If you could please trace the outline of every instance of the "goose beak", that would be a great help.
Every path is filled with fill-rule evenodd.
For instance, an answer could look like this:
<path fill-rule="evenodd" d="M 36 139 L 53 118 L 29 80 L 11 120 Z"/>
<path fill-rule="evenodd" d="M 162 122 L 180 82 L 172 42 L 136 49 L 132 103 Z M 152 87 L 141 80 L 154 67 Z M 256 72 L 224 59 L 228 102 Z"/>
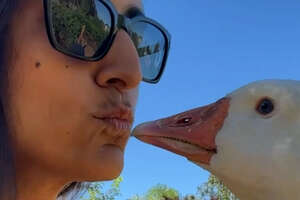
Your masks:
<path fill-rule="evenodd" d="M 218 132 L 222 127 L 228 113 L 230 102 L 230 98 L 225 97 L 217 101 L 217 102 L 168 117 L 157 120 L 144 123 L 139 125 L 133 130 L 132 135 L 143 142 L 157 146 L 183 156 L 190 160 L 205 164 L 209 164 L 211 157 L 217 153 L 217 147 L 215 142 L 215 138 Z"/>

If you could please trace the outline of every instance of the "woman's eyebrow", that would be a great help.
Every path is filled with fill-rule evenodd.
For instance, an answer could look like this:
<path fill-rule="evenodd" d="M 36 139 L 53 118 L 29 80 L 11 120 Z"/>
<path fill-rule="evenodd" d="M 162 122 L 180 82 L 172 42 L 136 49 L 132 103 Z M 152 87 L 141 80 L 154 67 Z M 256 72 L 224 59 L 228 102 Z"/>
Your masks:
<path fill-rule="evenodd" d="M 136 17 L 137 16 L 141 16 L 139 15 L 144 16 L 146 15 L 144 13 L 140 8 L 136 7 L 131 7 L 127 9 L 124 13 L 124 15 L 130 18 Z"/>

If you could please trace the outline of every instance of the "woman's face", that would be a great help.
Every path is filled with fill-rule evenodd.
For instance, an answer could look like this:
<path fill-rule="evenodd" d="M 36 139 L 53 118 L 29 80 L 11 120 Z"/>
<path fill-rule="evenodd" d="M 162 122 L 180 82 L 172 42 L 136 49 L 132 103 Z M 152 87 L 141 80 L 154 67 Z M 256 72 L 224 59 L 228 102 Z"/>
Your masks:
<path fill-rule="evenodd" d="M 118 177 L 123 167 L 123 154 L 130 132 L 134 113 L 138 94 L 138 87 L 142 78 L 138 56 L 133 43 L 125 31 L 119 31 L 109 52 L 104 58 L 96 62 L 88 62 L 69 57 L 53 49 L 48 40 L 44 20 L 43 1 L 29 0 L 21 0 L 19 10 L 12 23 L 12 41 L 13 55 L 10 66 L 8 95 L 6 101 L 5 111 L 9 117 L 13 133 L 13 142 L 15 143 L 17 168 L 24 171 L 37 169 L 44 169 L 54 175 L 59 175 L 71 180 L 83 181 L 106 180 Z M 121 14 L 131 7 L 142 9 L 140 0 L 110 0 Z"/>

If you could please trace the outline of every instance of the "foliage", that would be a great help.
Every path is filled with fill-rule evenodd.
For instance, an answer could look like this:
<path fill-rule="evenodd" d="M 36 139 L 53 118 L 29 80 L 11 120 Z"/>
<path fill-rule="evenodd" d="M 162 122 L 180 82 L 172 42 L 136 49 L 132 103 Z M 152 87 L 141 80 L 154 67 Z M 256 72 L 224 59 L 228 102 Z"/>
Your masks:
<path fill-rule="evenodd" d="M 178 191 L 163 184 L 158 184 L 154 186 L 147 191 L 146 195 L 142 196 L 136 195 L 132 197 L 129 199 L 127 200 L 178 200 L 179 198 L 179 193 Z"/>
<path fill-rule="evenodd" d="M 170 199 L 174 199 L 174 200 L 179 197 L 179 192 L 176 190 L 168 187 L 168 186 L 161 184 L 157 184 L 157 185 L 153 187 L 147 192 L 146 197 L 147 200 L 159 200 Z"/>
<path fill-rule="evenodd" d="M 175 189 L 171 188 L 164 184 L 158 184 L 152 187 L 143 195 L 139 195 L 137 194 L 126 200 L 187 200 L 238 200 L 224 185 L 218 178 L 213 175 L 210 175 L 208 181 L 197 188 L 197 193 L 194 195 L 186 195 L 182 197 L 179 192 Z M 90 197 L 86 199 L 81 198 L 81 200 L 115 200 L 115 198 L 121 195 L 120 188 L 120 184 L 124 178 L 120 177 L 113 181 L 110 188 L 105 192 L 103 190 L 104 184 L 99 182 L 93 183 L 88 187 L 87 191 Z"/>
<path fill-rule="evenodd" d="M 197 194 L 193 195 L 186 195 L 182 198 L 181 196 L 177 190 L 167 187 L 169 186 L 159 184 L 153 187 L 149 190 L 148 191 L 145 196 L 142 196 L 136 195 L 127 200 L 180 200 L 178 199 L 185 200 L 237 200 L 239 199 L 235 197 L 218 178 L 211 174 L 208 180 L 208 181 L 197 188 Z"/>
<path fill-rule="evenodd" d="M 213 175 L 210 175 L 208 181 L 202 185 L 197 188 L 198 192 L 197 192 L 201 200 L 209 200 L 213 199 L 220 200 L 238 200 L 230 191 L 218 178 Z"/>
<path fill-rule="evenodd" d="M 102 191 L 103 189 L 104 184 L 99 182 L 93 183 L 88 187 L 87 191 L 89 195 L 89 198 L 86 199 L 81 197 L 81 200 L 114 200 L 116 197 L 121 195 L 120 188 L 120 184 L 123 180 L 123 178 L 121 177 L 116 178 L 111 185 L 110 189 L 105 192 Z"/>

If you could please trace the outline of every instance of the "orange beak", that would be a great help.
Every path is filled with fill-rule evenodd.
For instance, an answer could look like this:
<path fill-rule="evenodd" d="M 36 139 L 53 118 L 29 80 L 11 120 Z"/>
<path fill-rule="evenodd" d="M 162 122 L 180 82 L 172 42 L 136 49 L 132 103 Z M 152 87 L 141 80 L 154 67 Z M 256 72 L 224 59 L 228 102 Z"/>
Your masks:
<path fill-rule="evenodd" d="M 211 157 L 217 153 L 217 147 L 215 143 L 215 138 L 218 132 L 222 127 L 228 113 L 230 100 L 229 98 L 223 98 L 212 104 L 194 109 L 181 113 L 165 118 L 141 124 L 134 128 L 132 135 L 142 141 L 165 149 L 177 154 L 184 156 L 190 160 L 200 162 L 204 164 L 209 164 Z"/>

